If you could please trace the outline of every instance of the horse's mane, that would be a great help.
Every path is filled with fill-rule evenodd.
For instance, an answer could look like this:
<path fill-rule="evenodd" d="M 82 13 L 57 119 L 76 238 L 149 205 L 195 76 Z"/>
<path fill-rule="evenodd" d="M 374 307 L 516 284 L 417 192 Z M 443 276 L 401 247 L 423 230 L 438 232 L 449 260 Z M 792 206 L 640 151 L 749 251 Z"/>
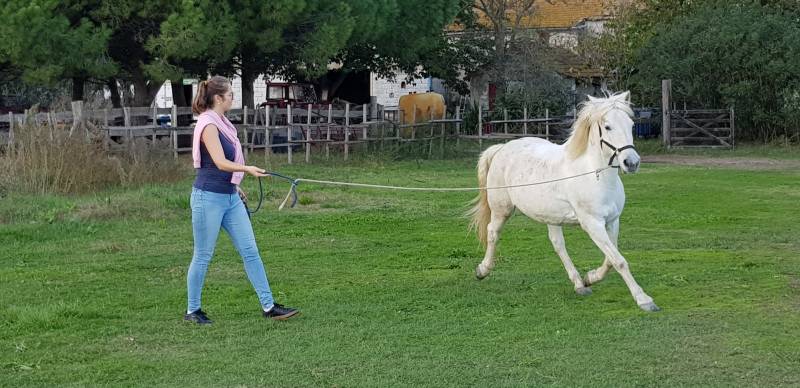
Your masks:
<path fill-rule="evenodd" d="M 591 130 L 595 124 L 602 120 L 605 115 L 610 111 L 614 109 L 620 109 L 630 116 L 634 116 L 631 108 L 629 98 L 629 92 L 615 94 L 605 98 L 599 98 L 589 97 L 589 100 L 580 104 L 579 112 L 571 133 L 568 139 L 565 143 L 565 148 L 568 156 L 573 159 L 578 157 L 586 151 Z"/>

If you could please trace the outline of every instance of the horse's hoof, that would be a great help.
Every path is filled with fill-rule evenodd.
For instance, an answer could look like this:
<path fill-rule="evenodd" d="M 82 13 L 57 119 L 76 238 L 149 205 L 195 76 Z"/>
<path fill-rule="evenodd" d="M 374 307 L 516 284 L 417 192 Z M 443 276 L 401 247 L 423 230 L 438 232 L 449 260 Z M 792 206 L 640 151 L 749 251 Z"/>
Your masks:
<path fill-rule="evenodd" d="M 576 293 L 581 296 L 587 296 L 592 295 L 592 289 L 589 287 L 582 287 L 580 288 L 575 289 L 575 290 Z"/>
<path fill-rule="evenodd" d="M 654 302 L 650 302 L 639 306 L 641 309 L 647 312 L 656 312 L 660 311 L 660 309 Z"/>
<path fill-rule="evenodd" d="M 488 272 L 486 273 L 482 273 L 479 265 L 476 269 L 475 275 L 477 280 L 482 280 L 488 276 Z"/>

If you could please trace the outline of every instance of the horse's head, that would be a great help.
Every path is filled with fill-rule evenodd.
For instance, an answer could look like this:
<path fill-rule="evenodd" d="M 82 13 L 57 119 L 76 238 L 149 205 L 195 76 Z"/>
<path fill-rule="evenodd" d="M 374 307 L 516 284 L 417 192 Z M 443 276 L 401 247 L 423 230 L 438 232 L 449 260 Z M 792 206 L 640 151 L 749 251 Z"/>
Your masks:
<path fill-rule="evenodd" d="M 633 145 L 633 137 L 632 132 L 633 128 L 632 111 L 630 107 L 630 92 L 626 91 L 606 98 L 597 98 L 589 97 L 590 103 L 597 106 L 603 114 L 596 116 L 595 123 L 597 132 L 602 153 L 609 160 L 609 164 L 616 162 L 625 173 L 634 173 L 638 170 L 640 163 L 640 157 Z"/>
<path fill-rule="evenodd" d="M 618 166 L 626 173 L 633 173 L 637 171 L 640 163 L 640 158 L 633 145 L 633 137 L 632 133 L 633 125 L 632 117 L 633 113 L 630 107 L 629 92 L 624 92 L 604 98 L 596 98 L 589 96 L 589 100 L 582 105 L 575 124 L 573 132 L 566 144 L 567 150 L 573 158 L 588 152 L 598 152 L 611 165 Z"/>

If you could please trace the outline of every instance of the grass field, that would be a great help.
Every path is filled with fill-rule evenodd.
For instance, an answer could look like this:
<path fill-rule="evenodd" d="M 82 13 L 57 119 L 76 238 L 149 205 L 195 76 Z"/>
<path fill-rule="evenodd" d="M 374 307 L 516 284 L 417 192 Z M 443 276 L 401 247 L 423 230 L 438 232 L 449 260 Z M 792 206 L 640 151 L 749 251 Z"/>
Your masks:
<path fill-rule="evenodd" d="M 132 386 L 489 386 L 800 386 L 800 236 L 797 225 L 800 196 L 800 172 L 792 169 L 761 171 L 645 164 L 639 174 L 624 176 L 628 201 L 621 225 L 620 246 L 637 280 L 663 310 L 655 314 L 640 311 L 619 276 L 613 272 L 587 297 L 577 296 L 548 240 L 545 227 L 517 214 L 507 225 L 500 242 L 498 266 L 486 280 L 476 281 L 473 272 L 484 253 L 462 217 L 473 194 L 395 192 L 302 185 L 300 205 L 295 209 L 276 211 L 287 185 L 275 180 L 263 210 L 252 217 L 256 234 L 278 302 L 302 308 L 303 316 L 283 323 L 264 320 L 241 263 L 227 236 L 221 237 L 204 288 L 203 307 L 216 322 L 210 327 L 197 327 L 180 321 L 185 308 L 185 273 L 193 251 L 188 201 L 191 178 L 177 184 L 108 191 L 81 197 L 8 195 L 0 200 L 0 386 L 97 385 Z M 417 186 L 474 186 L 474 158 L 439 161 L 360 161 L 349 164 L 271 165 L 275 170 L 302 177 Z M 599 266 L 602 256 L 580 229 L 567 228 L 567 246 L 580 272 Z M 252 198 L 256 192 L 252 177 L 246 183 Z"/>

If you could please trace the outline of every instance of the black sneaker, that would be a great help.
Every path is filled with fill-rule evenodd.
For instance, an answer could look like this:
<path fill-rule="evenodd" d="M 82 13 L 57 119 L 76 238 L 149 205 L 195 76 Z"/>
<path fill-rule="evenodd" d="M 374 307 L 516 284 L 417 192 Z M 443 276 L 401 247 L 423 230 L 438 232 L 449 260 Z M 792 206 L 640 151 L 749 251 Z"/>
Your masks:
<path fill-rule="evenodd" d="M 280 304 L 275 303 L 272 308 L 268 311 L 264 311 L 263 315 L 265 318 L 277 320 L 285 320 L 300 313 L 298 309 L 288 308 Z"/>
<path fill-rule="evenodd" d="M 201 309 L 199 309 L 191 313 L 184 315 L 184 321 L 194 322 L 200 325 L 212 324 L 213 323 Z"/>

